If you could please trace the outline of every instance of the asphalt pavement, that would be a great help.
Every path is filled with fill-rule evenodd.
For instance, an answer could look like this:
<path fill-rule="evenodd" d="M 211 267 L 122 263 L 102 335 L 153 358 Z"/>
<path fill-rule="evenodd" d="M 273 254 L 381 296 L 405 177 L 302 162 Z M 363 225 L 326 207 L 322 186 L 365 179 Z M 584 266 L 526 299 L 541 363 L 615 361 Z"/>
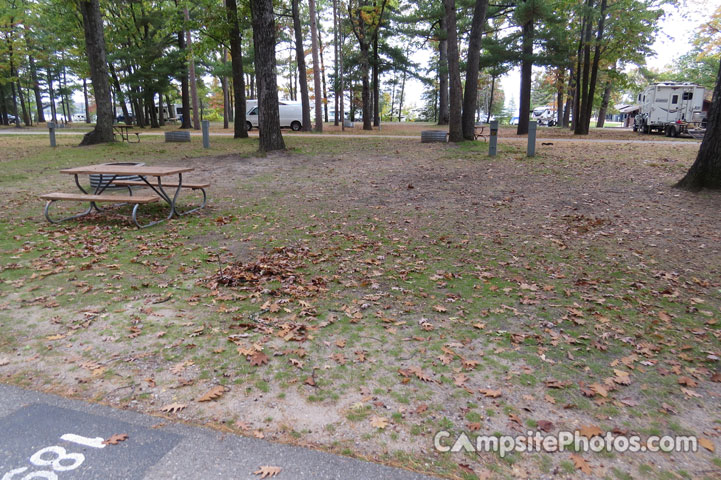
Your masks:
<path fill-rule="evenodd" d="M 262 466 L 280 467 L 280 472 L 272 478 L 279 480 L 329 479 L 407 480 L 432 478 L 408 471 L 301 447 L 274 443 L 268 441 L 220 432 L 211 429 L 170 422 L 166 419 L 36 392 L 0 384 L 0 480 L 31 480 L 36 479 L 59 480 L 108 480 L 181 479 L 185 480 L 228 479 L 257 479 L 261 476 L 254 473 Z M 104 444 L 114 436 L 121 436 L 115 444 Z"/>

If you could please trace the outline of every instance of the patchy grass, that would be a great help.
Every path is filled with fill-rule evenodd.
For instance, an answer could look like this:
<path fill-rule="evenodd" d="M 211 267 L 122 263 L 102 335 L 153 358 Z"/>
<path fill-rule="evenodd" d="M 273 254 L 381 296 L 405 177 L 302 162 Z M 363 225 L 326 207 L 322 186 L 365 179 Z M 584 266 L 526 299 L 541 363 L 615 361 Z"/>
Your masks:
<path fill-rule="evenodd" d="M 496 455 L 439 454 L 432 446 L 437 430 L 472 434 L 521 434 L 544 427 L 552 433 L 594 424 L 602 430 L 650 435 L 691 434 L 717 439 L 721 418 L 716 407 L 721 306 L 718 193 L 689 194 L 669 188 L 694 159 L 696 145 L 585 144 L 564 142 L 542 147 L 531 160 L 515 144 L 501 143 L 498 157 L 488 159 L 484 142 L 429 146 L 409 139 L 287 137 L 288 151 L 256 157 L 257 139 L 213 138 L 210 151 L 193 144 L 164 144 L 161 137 L 144 137 L 140 144 L 76 148 L 79 137 L 59 136 L 60 146 L 52 150 L 38 137 L 4 136 L 0 185 L 10 194 L 0 214 L 0 373 L 5 382 L 164 415 L 161 407 L 177 401 L 188 406 L 172 416 L 278 440 L 301 443 L 455 478 L 573 475 L 577 470 L 569 453 Z M 72 191 L 72 179 L 56 172 L 63 167 L 133 159 L 153 165 L 188 165 L 197 169 L 187 177 L 211 180 L 210 205 L 203 211 L 141 231 L 132 228 L 121 209 L 56 226 L 45 224 L 37 195 L 47 191 Z M 713 478 L 720 467 L 716 455 L 703 449 L 695 454 L 582 453 L 597 478 L 669 477 Z M 218 384 L 227 388 L 217 400 L 201 403 L 196 400 Z M 144 213 L 161 215 L 162 206 Z"/>

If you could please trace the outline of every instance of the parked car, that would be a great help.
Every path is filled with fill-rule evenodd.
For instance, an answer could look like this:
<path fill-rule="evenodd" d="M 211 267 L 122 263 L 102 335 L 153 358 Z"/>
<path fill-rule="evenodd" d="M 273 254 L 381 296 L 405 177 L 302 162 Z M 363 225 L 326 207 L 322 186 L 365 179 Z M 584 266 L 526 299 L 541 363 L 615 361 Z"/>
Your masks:
<path fill-rule="evenodd" d="M 302 127 L 302 108 L 301 103 L 279 102 L 280 127 L 289 127 L 294 131 L 299 131 Z M 258 128 L 259 122 L 258 107 L 257 105 L 251 107 L 247 113 L 247 130 L 249 131 L 253 128 Z"/>
<path fill-rule="evenodd" d="M 518 125 L 519 123 L 519 117 L 517 116 L 513 116 L 510 121 L 510 125 Z"/>

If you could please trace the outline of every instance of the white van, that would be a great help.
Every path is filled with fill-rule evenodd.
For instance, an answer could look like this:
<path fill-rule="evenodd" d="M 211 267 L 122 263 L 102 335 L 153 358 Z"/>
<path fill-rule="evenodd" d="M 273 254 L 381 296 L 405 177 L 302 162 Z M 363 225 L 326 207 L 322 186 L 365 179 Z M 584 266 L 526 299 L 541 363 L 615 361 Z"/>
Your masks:
<path fill-rule="evenodd" d="M 295 131 L 299 131 L 302 127 L 302 107 L 301 103 L 293 102 L 286 102 L 280 101 L 279 105 L 280 127 L 288 127 Z M 253 128 L 258 128 L 259 124 L 258 109 L 257 104 L 249 103 L 252 101 L 248 101 L 248 109 L 246 117 L 247 123 L 247 130 L 249 131 Z"/>

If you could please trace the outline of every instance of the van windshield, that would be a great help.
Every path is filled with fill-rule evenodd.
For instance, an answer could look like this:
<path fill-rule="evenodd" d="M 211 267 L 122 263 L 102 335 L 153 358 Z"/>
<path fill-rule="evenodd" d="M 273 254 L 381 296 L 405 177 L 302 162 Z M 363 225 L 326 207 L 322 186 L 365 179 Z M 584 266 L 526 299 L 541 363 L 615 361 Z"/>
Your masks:
<path fill-rule="evenodd" d="M 252 110 L 248 112 L 248 115 L 257 115 L 258 113 L 258 108 L 257 106 L 252 109 Z"/>

